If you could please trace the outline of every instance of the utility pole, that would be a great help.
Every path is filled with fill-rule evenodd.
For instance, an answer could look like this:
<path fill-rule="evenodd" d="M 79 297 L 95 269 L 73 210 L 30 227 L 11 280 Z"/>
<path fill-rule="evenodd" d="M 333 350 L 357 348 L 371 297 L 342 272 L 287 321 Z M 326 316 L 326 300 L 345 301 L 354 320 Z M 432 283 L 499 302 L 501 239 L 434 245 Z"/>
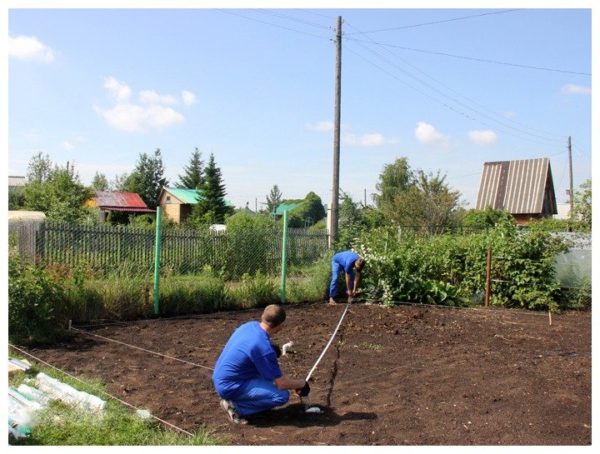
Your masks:
<path fill-rule="evenodd" d="M 339 198 L 339 168 L 340 146 L 340 123 L 341 101 L 341 48 L 342 26 L 342 19 L 339 15 L 337 19 L 336 37 L 336 41 L 335 88 L 334 123 L 333 163 L 333 180 L 331 206 L 330 241 L 330 248 L 337 242 L 338 234 L 338 220 Z"/>
<path fill-rule="evenodd" d="M 569 168 L 569 199 L 570 207 L 569 218 L 571 219 L 573 218 L 574 210 L 573 178 L 572 163 L 571 135 L 568 138 L 568 146 Z"/>

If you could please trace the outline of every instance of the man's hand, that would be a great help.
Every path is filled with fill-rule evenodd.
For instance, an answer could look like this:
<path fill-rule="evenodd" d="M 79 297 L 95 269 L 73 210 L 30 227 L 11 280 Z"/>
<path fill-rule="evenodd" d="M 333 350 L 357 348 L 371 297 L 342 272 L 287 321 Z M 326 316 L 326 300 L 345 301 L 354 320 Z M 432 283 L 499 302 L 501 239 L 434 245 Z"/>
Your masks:
<path fill-rule="evenodd" d="M 295 392 L 299 397 L 307 397 L 310 392 L 310 387 L 308 383 L 309 382 L 305 382 L 305 385 L 301 388 L 296 389 Z"/>

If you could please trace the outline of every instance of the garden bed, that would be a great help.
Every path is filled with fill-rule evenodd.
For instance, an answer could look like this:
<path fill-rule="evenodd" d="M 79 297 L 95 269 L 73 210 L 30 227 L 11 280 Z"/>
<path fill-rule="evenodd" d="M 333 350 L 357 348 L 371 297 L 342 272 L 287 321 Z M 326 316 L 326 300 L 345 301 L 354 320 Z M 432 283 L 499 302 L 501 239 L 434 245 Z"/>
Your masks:
<path fill-rule="evenodd" d="M 336 338 L 313 375 L 311 401 L 324 409 L 323 414 L 303 414 L 297 397 L 291 396 L 289 405 L 251 418 L 247 426 L 232 425 L 220 407 L 210 379 L 211 371 L 189 363 L 213 367 L 223 345 L 237 324 L 260 317 L 261 309 L 200 315 L 186 318 L 157 319 L 95 327 L 80 327 L 90 334 L 76 333 L 72 340 L 47 348 L 28 349 L 31 354 L 74 375 L 99 378 L 106 383 L 108 392 L 190 432 L 204 425 L 227 443 L 238 445 L 555 445 L 589 445 L 591 441 L 591 312 L 573 312 L 553 316 L 551 326 L 546 314 L 518 310 L 458 309 L 428 306 L 397 306 L 390 310 L 381 306 L 356 304 L 350 308 Z M 295 352 L 280 358 L 284 373 L 303 378 L 317 359 L 338 321 L 345 305 L 332 307 L 322 303 L 287 306 L 286 328 L 273 339 L 280 344 L 293 340 Z M 167 358 L 90 335 L 99 335 L 188 362 Z"/>

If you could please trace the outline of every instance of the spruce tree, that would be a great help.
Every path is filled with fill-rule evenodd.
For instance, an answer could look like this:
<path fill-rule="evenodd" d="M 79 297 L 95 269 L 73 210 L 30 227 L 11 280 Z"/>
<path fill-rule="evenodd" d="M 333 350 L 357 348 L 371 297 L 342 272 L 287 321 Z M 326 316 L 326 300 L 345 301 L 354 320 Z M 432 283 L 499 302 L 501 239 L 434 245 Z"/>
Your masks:
<path fill-rule="evenodd" d="M 213 153 L 211 153 L 209 160 L 204 173 L 204 182 L 199 189 L 200 195 L 200 202 L 192 209 L 192 222 L 196 224 L 204 224 L 223 223 L 226 214 L 232 214 L 232 208 L 226 205 L 224 197 L 226 196 L 225 186 L 222 180 L 221 171 L 216 164 Z"/>
<path fill-rule="evenodd" d="M 204 176 L 203 167 L 204 163 L 201 159 L 201 153 L 196 146 L 188 166 L 184 166 L 184 174 L 179 176 L 180 181 L 178 187 L 192 189 L 198 189 L 204 182 Z"/>
<path fill-rule="evenodd" d="M 267 204 L 267 209 L 269 213 L 273 212 L 281 202 L 282 198 L 282 194 L 277 185 L 274 185 L 269 194 L 266 198 Z"/>

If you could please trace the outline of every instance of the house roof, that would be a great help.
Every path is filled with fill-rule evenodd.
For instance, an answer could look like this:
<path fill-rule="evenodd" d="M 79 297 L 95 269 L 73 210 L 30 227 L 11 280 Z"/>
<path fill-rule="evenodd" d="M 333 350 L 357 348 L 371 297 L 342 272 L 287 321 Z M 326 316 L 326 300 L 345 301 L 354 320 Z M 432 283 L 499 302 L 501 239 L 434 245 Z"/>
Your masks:
<path fill-rule="evenodd" d="M 485 162 L 478 195 L 476 209 L 483 209 L 490 207 L 494 209 L 503 209 L 513 214 L 556 214 L 556 201 L 550 164 L 550 160 L 546 158 L 490 162 Z"/>
<path fill-rule="evenodd" d="M 23 176 L 9 176 L 8 179 L 8 186 L 11 187 L 15 187 L 24 186 L 26 183 L 26 178 Z"/>
<path fill-rule="evenodd" d="M 291 202 L 287 203 L 280 203 L 274 211 L 273 214 L 276 215 L 283 215 L 285 210 L 286 211 L 290 211 L 300 205 L 300 202 L 294 203 L 295 202 Z"/>
<path fill-rule="evenodd" d="M 196 189 L 180 188 L 171 188 L 163 187 L 162 190 L 168 192 L 176 198 L 183 204 L 197 204 L 201 199 L 200 195 Z"/>
<path fill-rule="evenodd" d="M 150 213 L 155 211 L 148 208 L 144 201 L 142 199 L 137 193 L 127 192 L 97 191 L 94 196 L 94 200 L 98 208 L 107 210 L 116 211 L 142 212 L 146 212 Z"/>
<path fill-rule="evenodd" d="M 159 196 L 160 201 L 164 192 L 166 192 L 173 196 L 181 202 L 181 204 L 189 204 L 193 205 L 197 204 L 201 199 L 202 201 L 202 196 L 199 190 L 186 188 L 173 188 L 163 187 Z M 224 198 L 225 205 L 233 207 L 234 206 L 232 202 Z"/>

